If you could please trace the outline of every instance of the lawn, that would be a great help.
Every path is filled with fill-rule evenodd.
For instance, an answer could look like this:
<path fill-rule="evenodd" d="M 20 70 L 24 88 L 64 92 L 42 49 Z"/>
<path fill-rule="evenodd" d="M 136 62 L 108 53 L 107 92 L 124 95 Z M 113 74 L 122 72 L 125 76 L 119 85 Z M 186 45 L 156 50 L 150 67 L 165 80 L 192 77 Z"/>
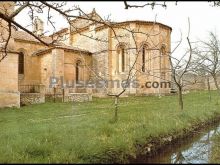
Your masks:
<path fill-rule="evenodd" d="M 178 108 L 177 96 L 163 96 L 161 99 L 155 96 L 141 97 L 129 97 L 120 99 L 120 105 L 118 114 L 119 118 L 117 122 L 113 123 L 114 107 L 114 102 L 113 98 L 102 99 L 94 98 L 92 102 L 82 103 L 48 103 L 36 105 L 26 106 L 19 109 L 11 108 L 0 109 L 0 163 L 78 163 L 101 162 L 127 162 L 127 155 L 135 155 L 136 151 L 136 144 L 142 144 L 146 143 L 152 138 L 178 132 L 184 129 L 188 129 L 202 121 L 210 120 L 215 116 L 220 114 L 220 106 L 217 101 L 219 99 L 216 92 L 212 91 L 212 101 L 209 101 L 207 92 L 194 92 L 184 95 L 184 100 L 185 110 L 181 112 Z"/>

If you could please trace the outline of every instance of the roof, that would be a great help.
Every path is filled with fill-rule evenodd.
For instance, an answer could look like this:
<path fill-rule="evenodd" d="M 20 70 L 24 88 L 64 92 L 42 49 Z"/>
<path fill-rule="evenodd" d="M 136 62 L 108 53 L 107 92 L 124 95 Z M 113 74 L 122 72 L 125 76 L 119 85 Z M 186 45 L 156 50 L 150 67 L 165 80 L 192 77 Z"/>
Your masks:
<path fill-rule="evenodd" d="M 129 23 L 136 23 L 151 24 L 157 24 L 165 27 L 170 29 L 172 32 L 172 28 L 170 26 L 157 22 L 151 21 L 137 20 L 130 20 L 128 21 L 116 22 L 112 22 L 113 25 L 117 25 Z"/>
<path fill-rule="evenodd" d="M 77 18 L 70 21 L 72 26 L 71 27 L 73 30 L 74 32 L 74 29 L 82 29 L 87 27 L 90 25 L 95 23 L 94 21 L 88 20 L 86 19 L 91 19 L 96 20 L 97 28 L 103 28 L 107 26 L 101 23 L 97 23 L 104 21 L 95 10 L 95 8 L 94 8 L 91 13 L 87 14 L 79 15 Z M 130 21 L 114 22 L 110 22 L 111 25 L 120 25 L 128 23 L 135 23 L 152 24 L 158 24 L 164 27 L 169 28 L 172 32 L 172 28 L 164 24 L 158 22 L 139 20 L 128 20 Z M 31 35 L 26 32 L 22 31 L 15 31 L 14 38 L 16 39 L 30 41 L 37 42 L 41 42 L 35 38 Z M 45 36 L 41 38 L 41 39 L 47 43 L 51 43 L 53 41 L 51 37 L 52 36 L 68 31 L 68 28 L 64 28 L 56 32 L 49 36 Z"/>
<path fill-rule="evenodd" d="M 148 24 L 152 24 L 150 25 L 156 24 L 169 29 L 172 31 L 172 28 L 164 24 L 157 22 L 150 21 L 138 20 L 128 20 L 130 21 L 115 22 L 110 22 L 110 24 L 109 25 L 113 27 L 118 25 L 118 26 L 131 23 L 135 23 Z M 105 28 L 108 26 L 103 24 L 100 26 L 96 26 L 97 29 L 101 28 Z"/>
<path fill-rule="evenodd" d="M 15 39 L 29 41 L 36 42 L 40 43 L 41 42 L 34 37 L 26 32 L 22 31 L 15 31 L 13 35 L 14 40 Z M 51 37 L 45 36 L 44 37 L 40 37 L 40 40 L 41 38 L 44 42 L 48 43 L 52 43 L 52 41 L 53 41 Z"/>
<path fill-rule="evenodd" d="M 44 49 L 42 49 L 38 50 L 31 55 L 36 56 L 42 55 L 52 50 L 53 49 L 54 49 L 58 48 L 63 49 L 67 51 L 80 52 L 82 52 L 86 54 L 92 54 L 90 51 L 77 47 L 70 46 L 63 44 L 59 45 L 56 45 L 52 47 Z"/>
<path fill-rule="evenodd" d="M 90 13 L 86 15 L 86 14 L 83 15 L 71 21 L 70 21 L 73 27 L 74 30 L 74 26 L 76 29 L 82 29 L 87 27 L 92 24 L 96 23 L 97 24 L 96 27 L 98 28 L 105 27 L 107 26 L 101 23 L 98 22 L 104 22 L 104 21 L 96 12 L 94 8 L 93 11 Z M 152 24 L 156 24 L 162 26 L 171 30 L 172 32 L 172 28 L 170 26 L 157 22 L 152 21 L 136 20 L 128 20 L 130 21 L 114 22 L 110 22 L 111 25 L 119 25 L 129 23 L 135 23 Z M 87 19 L 91 18 L 97 21 L 97 22 L 89 20 L 83 19 L 85 18 L 89 18 Z M 56 33 L 58 33 L 63 30 L 61 30 Z"/>
<path fill-rule="evenodd" d="M 91 52 L 85 49 L 79 48 L 80 47 L 75 47 L 67 45 L 66 45 L 63 43 L 54 43 L 54 46 L 51 47 L 51 46 L 45 49 L 42 49 L 38 50 L 31 55 L 40 55 L 45 53 L 53 49 L 58 48 L 65 49 L 63 50 L 69 51 L 82 52 L 87 54 L 91 54 Z M 15 34 L 14 32 L 13 37 L 14 39 L 26 41 L 33 42 L 41 43 L 40 41 L 35 38 L 31 35 L 26 32 L 22 31 L 15 31 Z M 45 42 L 49 44 L 50 43 L 52 43 L 52 37 L 45 36 L 40 38 Z M 63 30 L 65 30 L 64 28 Z"/>
<path fill-rule="evenodd" d="M 88 20 L 91 19 L 95 20 L 99 22 L 100 21 L 104 21 L 96 12 L 94 8 L 93 11 L 91 13 L 87 14 L 80 15 L 76 18 L 70 21 L 72 26 L 71 27 L 72 31 L 79 29 L 85 28 L 92 24 L 94 24 L 94 21 Z M 64 28 L 50 35 L 51 36 L 57 35 L 68 31 L 68 28 Z M 99 26 L 102 25 L 101 23 Z"/>
<path fill-rule="evenodd" d="M 109 26 L 106 24 L 102 24 L 100 23 L 96 24 L 96 25 L 95 29 L 98 30 L 106 28 L 110 26 L 114 27 L 126 24 L 133 23 L 139 23 L 149 25 L 149 24 L 152 25 L 154 24 L 167 28 L 168 30 L 169 28 L 172 33 L 172 29 L 171 27 L 161 23 L 157 22 L 150 21 L 136 20 L 129 20 L 131 21 L 116 22 L 111 22 L 110 21 Z M 88 26 L 90 25 L 86 26 L 82 28 L 79 29 L 81 30 L 86 30 L 86 28 L 90 27 Z M 72 33 L 76 33 L 79 31 L 75 30 L 77 31 L 72 31 Z M 92 24 L 94 24 L 93 22 Z"/>
<path fill-rule="evenodd" d="M 64 28 L 50 35 L 51 36 L 53 36 L 61 33 L 69 31 L 68 30 L 68 28 Z"/>
<path fill-rule="evenodd" d="M 94 22 L 90 20 L 84 19 L 82 18 L 91 18 L 98 21 L 104 21 L 96 12 L 94 8 L 93 11 L 89 14 L 80 15 L 79 18 L 70 21 L 73 26 L 72 28 L 74 28 L 81 29 L 89 27 L 89 25 L 94 24 Z M 86 53 L 91 54 L 89 51 L 78 47 L 69 46 L 62 43 L 54 43 L 55 45 L 46 49 L 40 50 L 34 53 L 33 55 L 39 55 L 49 51 L 55 48 L 59 48 L 71 51 L 75 51 L 82 52 Z M 41 43 L 41 42 L 31 35 L 26 32 L 22 31 L 15 31 L 13 35 L 14 39 L 26 41 L 30 41 L 34 42 Z M 110 22 L 111 25 L 119 25 L 119 26 L 124 24 L 133 23 L 152 24 L 157 24 L 164 27 L 170 29 L 172 32 L 172 28 L 164 24 L 157 22 L 150 21 L 136 20 L 129 20 L 131 21 L 114 22 Z M 52 36 L 68 31 L 68 28 L 64 28 L 49 36 L 44 36 L 39 38 L 43 40 L 43 41 L 49 44 L 53 42 Z M 97 24 L 96 28 L 105 28 L 108 26 L 100 23 L 95 23 Z"/>
<path fill-rule="evenodd" d="M 104 21 L 96 12 L 94 8 L 93 11 L 91 13 L 87 14 L 79 15 L 78 18 L 75 19 L 70 21 L 72 26 L 72 28 L 74 28 L 79 29 L 84 28 L 92 24 L 94 24 L 95 21 L 91 21 L 94 20 L 98 21 L 96 23 L 103 21 Z M 91 20 L 88 19 L 93 19 Z"/>

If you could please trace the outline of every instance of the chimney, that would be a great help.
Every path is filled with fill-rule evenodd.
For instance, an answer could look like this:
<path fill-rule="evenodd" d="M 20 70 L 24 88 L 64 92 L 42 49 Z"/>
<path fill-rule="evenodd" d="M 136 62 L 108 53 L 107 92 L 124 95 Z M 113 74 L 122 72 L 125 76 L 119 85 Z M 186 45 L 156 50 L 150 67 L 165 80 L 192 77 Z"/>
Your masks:
<path fill-rule="evenodd" d="M 93 7 L 92 13 L 96 13 L 95 7 L 94 9 Z"/>
<path fill-rule="evenodd" d="M 33 33 L 39 36 L 43 34 L 44 30 L 44 23 L 41 19 L 40 20 L 37 16 L 34 21 L 33 28 Z"/>

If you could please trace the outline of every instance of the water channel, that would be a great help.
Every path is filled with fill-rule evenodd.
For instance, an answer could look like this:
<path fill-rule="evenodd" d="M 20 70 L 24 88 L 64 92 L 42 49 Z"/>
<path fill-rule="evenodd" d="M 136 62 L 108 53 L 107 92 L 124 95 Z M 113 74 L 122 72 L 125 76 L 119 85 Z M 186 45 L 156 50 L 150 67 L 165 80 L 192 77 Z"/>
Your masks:
<path fill-rule="evenodd" d="M 151 157 L 144 156 L 136 157 L 138 158 L 134 160 L 133 159 L 131 163 L 159 163 L 180 164 L 196 164 L 209 163 L 210 161 L 209 162 L 211 155 L 211 148 L 212 150 L 213 142 L 212 137 L 216 134 L 220 133 L 220 123 L 210 126 L 205 129 L 199 131 L 195 131 L 192 136 L 189 137 L 174 144 L 171 144 L 166 147 L 162 151 Z"/>

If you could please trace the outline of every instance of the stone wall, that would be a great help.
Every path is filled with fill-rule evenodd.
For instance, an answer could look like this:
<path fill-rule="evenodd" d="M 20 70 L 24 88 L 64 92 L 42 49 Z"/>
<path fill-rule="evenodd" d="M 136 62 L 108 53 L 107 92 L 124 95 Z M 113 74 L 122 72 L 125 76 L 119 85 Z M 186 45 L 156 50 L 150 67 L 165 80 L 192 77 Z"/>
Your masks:
<path fill-rule="evenodd" d="M 212 90 L 216 90 L 217 89 L 215 85 L 215 83 L 213 77 L 210 76 L 209 78 L 210 88 Z M 217 78 L 217 82 L 220 87 L 220 74 L 218 74 Z M 208 84 L 207 79 L 203 80 L 205 81 L 205 89 L 208 89 Z"/>
<path fill-rule="evenodd" d="M 0 92 L 0 108 L 7 107 L 18 107 L 19 109 L 20 105 L 20 93 L 18 92 Z"/>
<path fill-rule="evenodd" d="M 45 88 L 49 88 L 50 86 L 52 76 L 53 77 L 59 78 L 64 76 L 64 50 L 62 49 L 53 49 L 53 50 L 40 56 L 40 64 L 41 78 L 41 82 L 44 86 L 45 84 Z"/>
<path fill-rule="evenodd" d="M 18 91 L 18 55 L 15 53 L 11 53 L 14 52 L 14 39 L 10 38 L 7 49 L 8 49 L 7 55 L 0 63 L 0 108 L 3 107 L 20 107 L 20 94 Z M 1 2 L 0 5 L 0 12 L 9 15 L 12 13 L 14 6 L 14 2 Z M 3 40 L 7 39 L 8 35 L 7 23 L 1 19 L 0 20 L 0 33 L 4 35 L 0 35 L 0 42 L 5 41 Z M 3 51 L 0 51 L 0 59 L 5 55 Z M 12 34 L 13 32 L 13 27 L 12 29 Z M 2 43 L 1 48 L 3 45 Z"/>
<path fill-rule="evenodd" d="M 41 82 L 44 86 L 45 84 L 45 88 L 48 88 L 50 83 L 50 78 L 52 75 L 52 56 L 50 52 L 49 53 L 45 53 L 45 54 L 40 56 L 40 66 Z"/>
<path fill-rule="evenodd" d="M 188 74 L 188 75 L 186 74 L 183 78 L 184 84 L 184 88 L 182 88 L 186 91 L 195 90 L 208 90 L 208 82 L 209 80 L 210 90 L 216 90 L 216 88 L 214 80 L 212 76 L 206 77 L 202 76 L 198 76 L 191 74 L 192 75 Z M 218 75 L 217 78 L 218 85 L 220 86 L 220 75 Z"/>
<path fill-rule="evenodd" d="M 82 81 L 87 81 L 89 80 L 91 76 L 91 72 L 90 70 L 92 66 L 92 59 L 91 55 L 82 53 L 75 52 L 71 52 L 65 51 L 64 54 L 64 84 L 66 84 L 66 86 L 70 88 L 75 87 L 76 79 L 76 63 L 79 61 L 81 61 L 81 63 L 79 67 L 79 80 Z"/>
<path fill-rule="evenodd" d="M 40 61 L 40 57 L 38 56 L 33 56 L 32 54 L 38 50 L 44 49 L 47 48 L 47 47 L 43 45 L 36 42 L 24 41 L 15 39 L 15 50 L 18 52 L 22 52 L 24 55 L 24 73 L 23 75 L 19 75 L 19 84 L 22 85 L 33 85 L 40 84 L 41 82 L 41 76 Z M 48 63 L 47 65 L 51 64 L 52 63 Z"/>
<path fill-rule="evenodd" d="M 170 52 L 170 38 L 171 30 L 159 24 L 145 23 L 140 22 L 136 22 L 118 25 L 118 29 L 115 30 L 115 32 L 126 37 L 122 37 L 118 39 L 119 40 L 114 39 L 114 33 L 111 33 L 110 48 L 112 50 L 116 50 L 109 53 L 109 67 L 110 71 L 109 74 L 112 80 L 125 80 L 128 76 L 129 71 L 135 61 L 135 65 L 132 70 L 131 75 L 133 75 L 131 80 L 138 82 L 138 87 L 134 87 L 130 86 L 130 88 L 126 90 L 126 94 L 161 94 L 170 92 L 170 88 L 159 87 L 157 88 L 145 88 L 145 83 L 149 82 L 153 83 L 154 82 L 161 84 L 163 82 L 167 82 L 171 79 L 170 70 L 170 65 L 168 56 L 161 54 L 161 47 L 164 46 L 165 48 L 165 52 Z M 119 42 L 124 44 L 127 50 L 125 53 L 125 72 L 119 71 L 117 74 L 116 70 L 117 66 L 121 67 L 120 54 L 118 50 L 117 52 L 117 47 L 119 44 Z M 145 50 L 145 72 L 142 71 L 143 62 L 142 55 L 142 47 L 145 43 L 148 46 Z M 128 28 L 135 29 L 140 32 L 133 37 L 129 31 L 123 29 L 130 29 Z M 120 93 L 122 90 L 122 88 L 114 88 L 111 93 Z M 136 48 L 136 44 L 139 52 L 138 52 L 133 48 Z M 146 34 L 151 34 L 148 38 Z M 164 71 L 164 75 L 162 74 Z"/>
<path fill-rule="evenodd" d="M 36 104 L 45 103 L 45 94 L 39 93 L 21 93 L 20 96 L 20 101 L 21 105 L 25 105 Z"/>
<path fill-rule="evenodd" d="M 3 107 L 20 107 L 20 101 L 19 103 L 20 94 L 18 90 L 18 69 L 17 71 L 18 63 L 18 55 L 15 53 L 10 53 L 8 52 L 6 57 L 0 62 L 0 108 Z M 3 52 L 0 52 L 0 58 L 2 57 L 1 54 Z"/>
<path fill-rule="evenodd" d="M 66 96 L 65 97 L 64 103 L 65 102 L 81 102 L 92 101 L 92 95 L 87 93 L 70 93 Z"/>
<path fill-rule="evenodd" d="M 93 80 L 97 80 L 97 76 L 99 76 L 103 78 L 104 79 L 108 79 L 109 73 L 108 57 L 109 47 L 109 42 L 108 44 L 109 36 L 109 32 L 108 28 L 107 28 L 100 30 L 96 30 L 96 27 L 97 26 L 93 25 L 80 33 L 84 34 L 82 35 L 78 33 L 72 33 L 71 38 L 71 42 L 72 46 L 78 46 L 81 48 L 88 50 L 93 53 L 91 59 L 91 64 L 90 68 L 86 74 L 90 73 L 92 81 Z M 93 38 L 85 37 L 87 36 L 93 36 L 93 37 L 101 40 L 102 41 L 91 39 Z M 101 93 L 106 91 L 103 90 L 105 89 L 97 89 L 97 92 Z"/>

